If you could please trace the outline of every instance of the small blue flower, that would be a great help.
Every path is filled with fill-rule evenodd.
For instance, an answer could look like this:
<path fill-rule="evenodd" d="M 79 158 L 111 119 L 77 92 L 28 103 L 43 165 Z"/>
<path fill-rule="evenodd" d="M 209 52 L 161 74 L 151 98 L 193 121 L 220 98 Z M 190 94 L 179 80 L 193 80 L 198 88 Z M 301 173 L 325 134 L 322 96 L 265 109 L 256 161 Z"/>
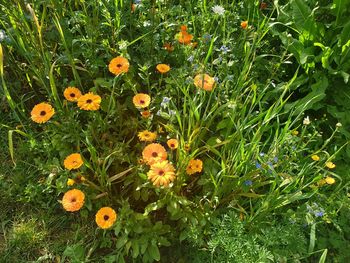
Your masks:
<path fill-rule="evenodd" d="M 262 166 L 261 165 L 259 162 L 256 162 L 255 165 L 257 169 L 261 169 Z"/>
<path fill-rule="evenodd" d="M 214 77 L 215 82 L 218 83 L 219 83 L 219 78 L 218 77 Z"/>
<path fill-rule="evenodd" d="M 167 97 L 163 97 L 162 103 L 169 103 L 171 99 L 172 98 Z"/>
<path fill-rule="evenodd" d="M 253 182 L 250 180 L 246 180 L 245 182 L 244 180 L 244 185 L 247 186 L 252 186 Z"/>
<path fill-rule="evenodd" d="M 266 153 L 262 152 L 258 154 L 262 157 L 266 155 L 264 154 Z"/>
<path fill-rule="evenodd" d="M 322 217 L 324 214 L 324 212 L 322 211 L 317 211 L 316 213 L 315 211 L 315 216 L 318 217 Z"/>
<path fill-rule="evenodd" d="M 277 158 L 279 157 L 274 157 L 273 160 L 276 164 L 277 163 L 279 159 Z"/>
<path fill-rule="evenodd" d="M 272 170 L 274 168 L 272 162 L 268 161 L 270 162 L 267 162 L 267 164 Z"/>
<path fill-rule="evenodd" d="M 225 54 L 229 52 L 230 51 L 228 47 L 224 45 L 223 44 L 220 48 L 220 52 L 221 50 L 223 54 Z"/>
<path fill-rule="evenodd" d="M 172 110 L 169 110 L 169 115 L 172 116 L 176 115 L 176 111 Z"/>
<path fill-rule="evenodd" d="M 135 5 L 136 4 L 140 4 L 141 2 L 141 0 L 134 0 Z"/>

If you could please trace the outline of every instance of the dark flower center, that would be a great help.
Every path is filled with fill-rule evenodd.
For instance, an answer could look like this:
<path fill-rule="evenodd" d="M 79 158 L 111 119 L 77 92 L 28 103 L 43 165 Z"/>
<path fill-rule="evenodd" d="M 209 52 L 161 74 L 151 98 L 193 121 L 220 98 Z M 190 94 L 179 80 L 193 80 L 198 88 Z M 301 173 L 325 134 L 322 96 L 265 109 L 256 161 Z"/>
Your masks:
<path fill-rule="evenodd" d="M 116 65 L 118 68 L 122 67 L 122 64 L 118 64 Z"/>
<path fill-rule="evenodd" d="M 173 148 L 175 147 L 175 144 L 173 144 L 169 145 Z"/>
<path fill-rule="evenodd" d="M 71 97 L 75 97 L 75 94 L 73 93 L 70 94 Z"/>
<path fill-rule="evenodd" d="M 140 104 L 144 104 L 146 102 L 144 100 L 140 100 Z"/>
<path fill-rule="evenodd" d="M 46 111 L 41 111 L 40 114 L 41 116 L 45 116 L 46 115 Z"/>
<path fill-rule="evenodd" d="M 104 217 L 103 217 L 106 222 L 109 218 L 109 216 L 108 215 L 104 215 Z"/>
<path fill-rule="evenodd" d="M 72 198 L 71 201 L 72 203 L 76 202 L 76 198 Z"/>
<path fill-rule="evenodd" d="M 91 101 L 93 100 L 89 99 L 85 102 L 89 104 L 93 102 Z"/>
<path fill-rule="evenodd" d="M 158 153 L 157 152 L 153 152 L 152 155 L 152 157 L 157 157 L 158 155 Z"/>
<path fill-rule="evenodd" d="M 159 177 L 160 176 L 164 175 L 164 171 L 162 170 L 161 169 L 158 173 Z"/>

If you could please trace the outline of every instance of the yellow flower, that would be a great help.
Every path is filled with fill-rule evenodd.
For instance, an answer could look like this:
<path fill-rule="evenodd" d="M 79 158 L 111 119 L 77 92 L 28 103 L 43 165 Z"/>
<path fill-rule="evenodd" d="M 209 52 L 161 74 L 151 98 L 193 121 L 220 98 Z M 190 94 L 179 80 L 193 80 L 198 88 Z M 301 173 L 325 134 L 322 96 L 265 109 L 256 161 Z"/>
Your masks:
<path fill-rule="evenodd" d="M 328 162 L 327 161 L 325 165 L 330 169 L 334 169 L 336 166 L 333 162 L 329 161 Z"/>
<path fill-rule="evenodd" d="M 152 143 L 152 144 L 147 145 L 144 149 L 142 153 L 143 158 L 147 164 L 151 165 L 157 162 L 163 161 L 167 159 L 167 153 L 164 147 L 160 144 L 156 143 Z"/>
<path fill-rule="evenodd" d="M 115 210 L 109 207 L 101 207 L 103 208 L 99 209 L 95 216 L 95 220 L 97 225 L 101 228 L 103 229 L 107 229 L 111 227 L 115 222 L 117 218 L 117 214 L 116 214 Z"/>
<path fill-rule="evenodd" d="M 193 159 L 191 160 L 190 160 L 186 169 L 186 173 L 190 175 L 191 175 L 198 172 L 198 173 L 202 171 L 203 162 L 199 159 Z"/>
<path fill-rule="evenodd" d="M 315 154 L 316 155 L 313 155 L 311 156 L 312 160 L 317 161 L 321 160 L 320 159 L 320 157 L 319 156 Z"/>
<path fill-rule="evenodd" d="M 67 87 L 64 91 L 64 96 L 68 101 L 75 102 L 79 99 L 82 95 L 81 91 L 78 88 L 74 87 Z"/>
<path fill-rule="evenodd" d="M 211 91 L 213 88 L 215 83 L 215 79 L 210 76 L 207 74 L 199 74 L 195 76 L 194 81 L 194 85 L 198 88 L 199 88 L 203 89 L 207 91 Z"/>
<path fill-rule="evenodd" d="M 297 136 L 299 133 L 299 131 L 295 130 L 294 129 L 291 133 L 293 134 L 291 135 Z"/>
<path fill-rule="evenodd" d="M 165 64 L 158 64 L 156 67 L 157 70 L 162 74 L 166 73 L 170 70 L 170 66 L 169 66 Z"/>
<path fill-rule="evenodd" d="M 138 133 L 138 138 L 139 136 L 140 141 L 151 142 L 152 142 L 156 139 L 157 135 L 156 133 L 148 131 L 149 130 L 145 130 L 143 131 Z"/>
<path fill-rule="evenodd" d="M 324 179 L 327 184 L 331 185 L 335 183 L 335 179 L 332 177 L 328 176 Z"/>
<path fill-rule="evenodd" d="M 75 180 L 70 178 L 67 180 L 67 186 L 71 186 L 75 184 Z"/>
<path fill-rule="evenodd" d="M 148 94 L 141 93 L 137 93 L 133 98 L 133 104 L 138 108 L 145 108 L 149 106 L 151 98 L 150 97 Z"/>
<path fill-rule="evenodd" d="M 169 186 L 169 184 L 175 180 L 175 169 L 172 164 L 165 160 L 166 161 L 157 162 L 151 165 L 151 169 L 150 170 L 147 174 L 149 180 L 152 181 L 153 185 L 158 187 L 163 186 Z"/>
<path fill-rule="evenodd" d="M 168 147 L 173 150 L 177 149 L 178 147 L 178 141 L 175 139 L 169 139 L 167 142 Z"/>
<path fill-rule="evenodd" d="M 109 71 L 115 75 L 120 75 L 120 74 L 128 72 L 129 68 L 129 62 L 126 58 L 122 57 L 116 57 L 111 60 L 109 64 Z"/>
<path fill-rule="evenodd" d="M 83 164 L 83 161 L 81 155 L 78 153 L 73 153 L 65 158 L 64 163 L 64 167 L 69 170 L 76 169 L 80 168 Z"/>
<path fill-rule="evenodd" d="M 34 122 L 39 123 L 44 123 L 48 121 L 54 114 L 55 112 L 51 105 L 47 103 L 40 103 L 36 105 L 35 105 L 32 110 L 31 113 L 31 118 Z"/>
<path fill-rule="evenodd" d="M 63 207 L 66 211 L 72 212 L 80 210 L 84 204 L 85 196 L 85 194 L 80 190 L 76 189 L 72 189 L 72 190 L 67 191 L 64 195 L 62 199 L 62 203 Z"/>
<path fill-rule="evenodd" d="M 150 117 L 151 116 L 151 112 L 147 110 L 146 111 L 142 111 L 141 114 L 142 118 L 145 118 L 146 119 Z"/>
<path fill-rule="evenodd" d="M 95 95 L 94 93 L 90 92 L 86 94 L 81 96 L 78 100 L 78 107 L 83 110 L 90 110 L 92 111 L 97 110 L 100 108 L 101 98 L 99 95 Z"/>

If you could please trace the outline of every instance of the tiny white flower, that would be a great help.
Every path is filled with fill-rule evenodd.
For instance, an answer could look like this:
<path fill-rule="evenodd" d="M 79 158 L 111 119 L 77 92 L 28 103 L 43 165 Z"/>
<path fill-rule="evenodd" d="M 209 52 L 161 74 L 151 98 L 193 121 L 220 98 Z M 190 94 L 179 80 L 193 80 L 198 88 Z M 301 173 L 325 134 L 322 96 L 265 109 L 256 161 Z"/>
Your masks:
<path fill-rule="evenodd" d="M 308 115 L 305 119 L 304 117 L 303 124 L 305 125 L 309 125 L 311 122 L 309 118 L 309 117 Z"/>
<path fill-rule="evenodd" d="M 342 127 L 342 125 L 339 121 L 336 125 L 336 127 Z"/>
<path fill-rule="evenodd" d="M 225 10 L 222 6 L 216 5 L 213 7 L 212 6 L 212 11 L 216 14 L 223 16 L 225 12 Z"/>

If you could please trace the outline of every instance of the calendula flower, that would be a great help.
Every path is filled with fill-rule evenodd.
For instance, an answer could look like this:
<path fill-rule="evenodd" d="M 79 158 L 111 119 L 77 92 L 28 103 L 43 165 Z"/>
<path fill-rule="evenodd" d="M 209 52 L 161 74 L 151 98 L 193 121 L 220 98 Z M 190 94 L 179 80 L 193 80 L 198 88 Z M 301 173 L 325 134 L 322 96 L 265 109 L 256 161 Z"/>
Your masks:
<path fill-rule="evenodd" d="M 117 214 L 116 214 L 115 210 L 110 207 L 103 207 L 97 211 L 95 218 L 96 223 L 100 228 L 105 229 L 107 229 L 113 226 L 117 218 Z"/>
<path fill-rule="evenodd" d="M 178 147 L 178 141 L 175 139 L 169 139 L 167 142 L 168 147 L 173 150 L 177 149 Z"/>
<path fill-rule="evenodd" d="M 207 74 L 199 74 L 195 76 L 194 81 L 194 85 L 198 88 L 199 88 L 203 89 L 207 91 L 211 91 L 213 88 L 215 83 L 215 79 L 211 77 Z"/>
<path fill-rule="evenodd" d="M 54 115 L 55 111 L 50 104 L 46 103 L 42 102 L 44 103 L 40 103 L 34 106 L 31 112 L 31 118 L 34 122 L 39 123 L 44 123 L 46 122 Z"/>
<path fill-rule="evenodd" d="M 313 155 L 311 156 L 312 160 L 317 161 L 321 160 L 320 159 L 320 157 L 319 156 L 315 154 L 316 155 Z"/>
<path fill-rule="evenodd" d="M 185 31 L 181 31 L 179 34 L 178 32 L 177 39 L 180 44 L 188 45 L 191 44 L 192 38 L 193 40 L 193 35 L 190 34 Z"/>
<path fill-rule="evenodd" d="M 333 162 L 329 161 L 325 163 L 326 167 L 328 167 L 330 169 L 334 169 L 336 166 Z"/>
<path fill-rule="evenodd" d="M 242 29 L 247 29 L 248 25 L 248 21 L 242 21 L 241 24 Z"/>
<path fill-rule="evenodd" d="M 122 57 L 116 57 L 111 60 L 109 64 L 109 71 L 115 75 L 120 75 L 120 74 L 128 72 L 129 68 L 129 62 L 126 58 Z"/>
<path fill-rule="evenodd" d="M 331 185 L 335 183 L 335 179 L 332 177 L 328 176 L 324 179 L 327 184 Z"/>
<path fill-rule="evenodd" d="M 149 130 L 145 130 L 143 131 L 142 131 L 138 133 L 138 138 L 139 136 L 140 141 L 151 142 L 152 142 L 157 138 L 157 134 L 153 132 L 147 131 Z"/>
<path fill-rule="evenodd" d="M 157 70 L 162 74 L 166 73 L 170 70 L 170 66 L 169 66 L 165 64 L 158 64 L 156 67 Z"/>
<path fill-rule="evenodd" d="M 153 185 L 158 187 L 163 186 L 169 186 L 169 184 L 175 180 L 175 169 L 172 164 L 171 164 L 167 161 L 160 161 L 162 162 L 157 162 L 151 165 L 150 171 L 147 174 L 149 180 L 152 181 Z"/>
<path fill-rule="evenodd" d="M 133 104 L 138 108 L 145 108 L 149 106 L 151 98 L 150 97 L 148 94 L 141 93 L 137 93 L 133 98 Z"/>
<path fill-rule="evenodd" d="M 64 96 L 66 99 L 67 100 L 72 102 L 76 102 L 82 95 L 81 91 L 77 88 L 75 87 L 67 87 L 64 91 Z"/>
<path fill-rule="evenodd" d="M 76 169 L 80 168 L 83 164 L 83 161 L 81 155 L 78 153 L 73 153 L 66 157 L 64 161 L 64 167 L 69 170 Z"/>
<path fill-rule="evenodd" d="M 63 207 L 66 211 L 72 212 L 80 210 L 84 204 L 85 196 L 85 194 L 80 190 L 76 189 L 72 189 L 72 190 L 67 191 L 64 195 L 62 199 L 62 203 Z"/>
<path fill-rule="evenodd" d="M 75 184 L 75 180 L 70 178 L 68 178 L 67 182 L 67 186 L 71 186 Z"/>
<path fill-rule="evenodd" d="M 185 25 L 181 25 L 180 27 L 180 31 L 185 32 L 187 32 L 187 26 Z"/>
<path fill-rule="evenodd" d="M 80 109 L 84 110 L 88 110 L 92 111 L 97 110 L 100 108 L 101 98 L 99 95 L 95 95 L 94 93 L 90 92 L 86 94 L 79 97 L 78 102 L 77 104 Z"/>
<path fill-rule="evenodd" d="M 190 160 L 186 169 L 186 173 L 190 175 L 201 172 L 202 170 L 203 162 L 199 159 L 193 159 L 191 160 Z"/>
<path fill-rule="evenodd" d="M 150 117 L 151 116 L 151 112 L 149 111 L 142 111 L 141 114 L 142 117 L 146 119 Z"/>
<path fill-rule="evenodd" d="M 150 165 L 154 164 L 153 163 L 162 161 L 167 159 L 167 153 L 164 147 L 160 144 L 156 143 L 152 143 L 152 144 L 147 145 L 144 149 L 142 153 L 143 158 L 147 164 L 148 163 Z"/>

